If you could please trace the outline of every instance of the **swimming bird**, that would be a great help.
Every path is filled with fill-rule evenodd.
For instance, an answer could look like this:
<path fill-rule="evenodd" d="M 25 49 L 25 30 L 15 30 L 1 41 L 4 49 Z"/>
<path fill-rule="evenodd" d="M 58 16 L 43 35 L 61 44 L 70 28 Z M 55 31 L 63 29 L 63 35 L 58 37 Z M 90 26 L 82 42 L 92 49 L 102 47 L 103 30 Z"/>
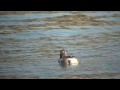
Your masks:
<path fill-rule="evenodd" d="M 60 50 L 60 59 L 58 61 L 59 63 L 64 64 L 70 65 L 75 64 L 79 64 L 79 61 L 76 57 L 72 56 L 67 56 L 66 50 L 62 49 L 64 50 Z"/>

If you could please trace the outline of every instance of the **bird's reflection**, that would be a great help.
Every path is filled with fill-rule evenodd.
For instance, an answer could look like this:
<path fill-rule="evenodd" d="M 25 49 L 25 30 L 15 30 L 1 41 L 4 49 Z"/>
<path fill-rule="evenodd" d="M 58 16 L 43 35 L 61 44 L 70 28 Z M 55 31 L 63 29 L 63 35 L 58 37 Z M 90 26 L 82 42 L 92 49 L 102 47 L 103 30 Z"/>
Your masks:
<path fill-rule="evenodd" d="M 59 63 L 59 64 L 62 68 L 66 68 L 70 67 L 73 68 L 78 66 L 78 64 L 73 64 L 71 65 L 63 63 Z"/>

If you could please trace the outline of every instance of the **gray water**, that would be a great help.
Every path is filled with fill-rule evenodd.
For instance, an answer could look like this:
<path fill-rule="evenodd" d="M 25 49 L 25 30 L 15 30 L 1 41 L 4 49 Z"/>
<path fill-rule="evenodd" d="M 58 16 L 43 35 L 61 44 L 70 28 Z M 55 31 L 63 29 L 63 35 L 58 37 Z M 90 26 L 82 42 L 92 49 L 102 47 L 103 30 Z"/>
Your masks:
<path fill-rule="evenodd" d="M 1 28 L 0 31 L 0 76 L 6 76 L 7 79 L 10 75 L 12 77 L 22 78 L 26 77 L 27 78 L 36 78 L 34 77 L 41 78 L 59 78 L 59 76 L 65 77 L 71 75 L 88 75 L 92 74 L 113 73 L 120 73 L 120 25 L 103 26 L 65 26 L 68 28 L 62 28 L 55 26 L 47 26 L 49 27 L 41 26 L 43 27 L 39 26 L 34 27 L 31 29 L 25 29 L 17 30 L 18 29 L 13 30 L 6 27 L 10 26 L 20 25 L 22 27 L 27 25 L 36 24 L 42 24 L 42 20 L 41 22 L 24 22 L 20 21 L 22 24 L 15 22 L 11 21 L 12 19 L 16 20 L 36 18 L 44 17 L 46 18 L 45 14 L 38 14 L 31 14 L 27 15 L 29 16 L 22 14 L 24 15 L 0 15 L 0 20 L 8 20 L 4 22 L 0 22 L 0 26 L 2 26 L 3 25 L 7 29 L 2 30 Z M 76 56 L 80 61 L 80 64 L 77 66 L 70 66 L 64 67 L 60 66 L 58 62 L 59 56 L 59 50 L 63 49 L 63 48 L 67 50 L 68 55 Z M 54 13 L 50 16 L 53 17 L 57 17 Z M 120 78 L 118 77 L 117 76 L 113 78 Z M 63 12 L 62 15 L 66 15 Z M 59 16 L 59 12 L 57 15 Z"/>
<path fill-rule="evenodd" d="M 106 18 L 100 18 L 95 20 L 99 20 L 110 21 L 120 21 L 120 18 L 118 17 L 110 17 Z"/>
<path fill-rule="evenodd" d="M 90 13 L 86 13 L 83 15 L 92 16 L 111 16 L 117 14 L 119 15 L 120 13 L 119 11 L 107 12 L 103 11 L 99 11 L 97 12 L 92 12 L 94 13 L 88 12 Z"/>
<path fill-rule="evenodd" d="M 72 13 L 55 13 L 49 14 L 39 13 L 41 14 L 37 13 L 35 14 L 28 14 L 14 15 L 0 15 L 0 20 L 21 20 L 32 19 L 45 18 L 49 18 L 59 16 L 68 15 L 72 15 Z"/>

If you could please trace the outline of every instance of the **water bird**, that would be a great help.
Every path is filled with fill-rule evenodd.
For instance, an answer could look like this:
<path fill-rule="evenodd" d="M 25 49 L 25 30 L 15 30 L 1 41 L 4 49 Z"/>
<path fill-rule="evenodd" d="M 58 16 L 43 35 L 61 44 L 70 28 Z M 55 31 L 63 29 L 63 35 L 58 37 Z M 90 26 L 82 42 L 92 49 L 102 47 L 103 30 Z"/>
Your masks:
<path fill-rule="evenodd" d="M 60 57 L 58 61 L 59 63 L 68 65 L 79 64 L 80 63 L 78 59 L 76 57 L 72 56 L 67 56 L 67 54 L 66 50 L 62 49 L 64 50 L 60 50 Z"/>

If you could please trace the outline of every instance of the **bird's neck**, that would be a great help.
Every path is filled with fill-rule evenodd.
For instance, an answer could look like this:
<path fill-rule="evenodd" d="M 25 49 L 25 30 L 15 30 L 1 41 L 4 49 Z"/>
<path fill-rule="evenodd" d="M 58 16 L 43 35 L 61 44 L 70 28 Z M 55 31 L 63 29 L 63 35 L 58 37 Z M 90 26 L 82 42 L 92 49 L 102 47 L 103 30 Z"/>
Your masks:
<path fill-rule="evenodd" d="M 67 54 L 60 54 L 60 58 L 64 58 L 62 57 L 67 56 Z"/>

